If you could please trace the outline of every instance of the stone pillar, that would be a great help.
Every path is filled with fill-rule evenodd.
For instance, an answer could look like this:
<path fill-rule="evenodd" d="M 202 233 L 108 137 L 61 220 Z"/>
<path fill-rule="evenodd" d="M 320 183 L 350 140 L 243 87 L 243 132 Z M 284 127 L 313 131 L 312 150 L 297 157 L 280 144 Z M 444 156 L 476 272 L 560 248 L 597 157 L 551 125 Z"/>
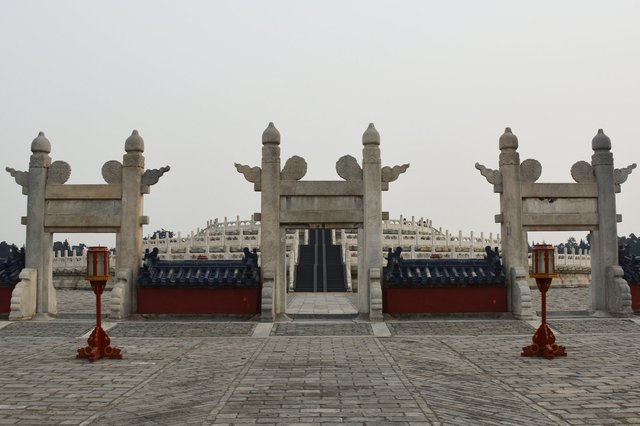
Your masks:
<path fill-rule="evenodd" d="M 382 245 L 382 222 L 381 171 L 380 136 L 372 122 L 363 135 L 363 211 L 364 215 L 363 230 L 364 241 L 358 248 L 364 250 L 363 268 L 358 270 L 358 275 L 364 275 L 363 280 L 358 282 L 365 285 L 358 287 L 359 299 L 359 309 L 361 314 L 367 314 L 371 318 L 381 318 L 382 312 L 370 312 L 372 291 L 371 284 L 380 286 L 380 277 L 372 281 L 369 276 L 372 267 L 380 272 L 383 264 Z M 372 294 L 377 294 L 382 291 L 377 287 Z M 382 309 L 379 305 L 377 309 Z"/>
<path fill-rule="evenodd" d="M 126 139 L 125 146 L 126 153 L 123 157 L 122 180 L 122 206 L 120 231 L 117 236 L 116 263 L 118 269 L 126 269 L 131 271 L 131 280 L 128 289 L 123 289 L 124 307 L 123 316 L 137 311 L 137 279 L 140 266 L 141 268 L 143 230 L 141 220 L 143 211 L 142 178 L 145 166 L 144 151 L 144 142 L 138 131 L 134 130 L 131 135 Z"/>
<path fill-rule="evenodd" d="M 513 307 L 520 304 L 512 300 L 512 295 L 515 295 L 512 288 L 515 284 L 512 280 L 512 268 L 522 268 L 528 272 L 527 245 L 524 236 L 522 224 L 522 207 L 520 181 L 520 159 L 517 151 L 518 145 L 518 139 L 511 131 L 508 126 L 499 140 L 499 148 L 501 152 L 499 158 L 499 167 L 502 177 L 502 192 L 500 196 L 500 208 L 502 217 L 501 234 L 505 236 L 502 245 L 502 254 L 505 273 L 508 281 L 508 310 L 513 312 Z"/>
<path fill-rule="evenodd" d="M 286 228 L 280 228 L 279 237 L 280 244 L 279 261 L 275 295 L 274 306 L 276 318 L 281 318 L 285 316 L 287 303 L 287 285 L 286 278 L 287 264 L 286 253 L 287 255 L 286 246 Z"/>
<path fill-rule="evenodd" d="M 25 267 L 37 270 L 36 315 L 44 316 L 57 313 L 55 290 L 52 281 L 52 234 L 44 231 L 45 207 L 45 195 L 48 169 L 51 164 L 51 159 L 49 155 L 52 149 L 49 141 L 41 131 L 38 137 L 34 139 L 31 145 L 32 154 L 30 158 L 28 178 L 27 222 L 26 239 Z"/>
<path fill-rule="evenodd" d="M 276 318 L 275 303 L 279 289 L 272 288 L 281 284 L 279 277 L 280 237 L 279 227 L 280 195 L 280 134 L 273 123 L 269 123 L 262 136 L 263 147 L 262 152 L 261 191 L 261 268 L 263 272 L 262 305 L 262 312 L 261 317 L 262 321 L 272 321 Z"/>
<path fill-rule="evenodd" d="M 618 304 L 610 302 L 617 300 L 626 300 L 613 293 L 617 291 L 612 280 L 607 278 L 607 269 L 618 264 L 617 224 L 616 215 L 614 170 L 613 157 L 611 151 L 611 141 L 600 128 L 592 141 L 592 148 L 594 152 L 592 159 L 592 164 L 598 189 L 598 199 L 597 203 L 599 219 L 598 230 L 592 234 L 592 243 L 598 257 L 598 261 L 592 264 L 591 306 L 594 311 L 609 311 L 613 313 L 631 313 L 631 306 L 615 306 Z"/>

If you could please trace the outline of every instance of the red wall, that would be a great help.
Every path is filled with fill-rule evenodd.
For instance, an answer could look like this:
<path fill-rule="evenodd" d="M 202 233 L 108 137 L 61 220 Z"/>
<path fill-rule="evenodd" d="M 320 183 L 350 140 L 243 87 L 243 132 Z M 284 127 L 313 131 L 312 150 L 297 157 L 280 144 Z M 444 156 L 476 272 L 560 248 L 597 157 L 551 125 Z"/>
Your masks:
<path fill-rule="evenodd" d="M 482 287 L 421 288 L 383 288 L 383 312 L 392 314 L 417 313 L 460 313 L 483 312 L 507 312 L 507 287 L 490 287 L 484 286 Z"/>
<path fill-rule="evenodd" d="M 632 308 L 635 312 L 635 310 L 640 310 L 640 283 L 629 283 L 630 291 L 631 289 L 632 303 Z"/>
<path fill-rule="evenodd" d="M 256 314 L 260 312 L 261 288 L 180 288 L 172 287 L 168 288 L 138 287 L 138 313 L 143 314 Z"/>
<path fill-rule="evenodd" d="M 10 308 L 12 292 L 13 292 L 14 286 L 8 287 L 0 287 L 0 313 L 6 314 L 10 313 Z"/>

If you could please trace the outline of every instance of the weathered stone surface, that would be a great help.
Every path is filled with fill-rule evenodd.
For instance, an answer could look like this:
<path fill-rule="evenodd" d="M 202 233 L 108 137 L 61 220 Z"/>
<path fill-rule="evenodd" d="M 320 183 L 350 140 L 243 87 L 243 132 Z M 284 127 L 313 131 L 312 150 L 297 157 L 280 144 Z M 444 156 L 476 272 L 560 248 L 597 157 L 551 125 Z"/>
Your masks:
<path fill-rule="evenodd" d="M 342 178 L 347 181 L 362 181 L 362 169 L 355 158 L 350 155 L 345 155 L 340 158 L 336 163 L 336 170 L 338 175 Z"/>
<path fill-rule="evenodd" d="M 11 300 L 11 309 L 9 317 L 10 320 L 27 320 L 33 318 L 36 313 L 37 272 L 37 269 L 25 268 L 20 273 L 20 281 L 15 287 L 12 293 Z"/>
<path fill-rule="evenodd" d="M 47 183 L 56 184 L 64 184 L 69 178 L 71 174 L 71 168 L 69 164 L 63 161 L 53 161 L 48 169 L 47 179 Z"/>
<path fill-rule="evenodd" d="M 258 184 L 261 182 L 261 168 L 256 166 L 257 167 L 252 167 L 245 165 L 240 164 L 236 162 L 234 165 L 239 173 L 242 173 L 247 181 Z"/>
<path fill-rule="evenodd" d="M 396 181 L 399 175 L 403 173 L 409 168 L 409 164 L 404 164 L 400 166 L 397 165 L 392 167 L 386 166 L 381 168 L 381 174 L 382 182 L 391 182 Z"/>
<path fill-rule="evenodd" d="M 103 178 L 108 184 L 122 184 L 122 163 L 116 160 L 111 160 L 106 162 L 103 166 L 101 170 Z"/>
<path fill-rule="evenodd" d="M 142 177 L 142 184 L 149 186 L 155 185 L 164 174 L 170 170 L 170 166 L 166 166 L 159 169 L 147 169 L 144 173 Z"/>
<path fill-rule="evenodd" d="M 496 185 L 502 184 L 502 176 L 499 170 L 490 169 L 479 163 L 475 163 L 475 168 L 479 170 L 482 176 L 484 176 L 489 183 Z"/>
<path fill-rule="evenodd" d="M 595 177 L 594 173 L 593 168 L 588 162 L 584 161 L 579 161 L 574 164 L 571 168 L 571 175 L 575 182 L 580 183 L 590 183 L 595 182 Z"/>
<path fill-rule="evenodd" d="M 29 176 L 28 172 L 21 171 L 8 167 L 6 167 L 6 171 L 13 177 L 14 177 L 16 183 L 21 186 L 22 186 L 24 190 L 28 188 L 29 180 Z"/>
<path fill-rule="evenodd" d="M 291 180 L 295 181 L 299 180 L 306 175 L 307 171 L 307 164 L 304 158 L 297 156 L 293 156 L 286 161 L 284 166 L 280 174 L 281 180 Z"/>
<path fill-rule="evenodd" d="M 628 177 L 636 167 L 635 163 L 631 164 L 631 165 L 621 169 L 614 169 L 614 181 L 616 185 L 620 185 L 626 181 Z"/>
<path fill-rule="evenodd" d="M 522 162 L 520 166 L 520 177 L 522 182 L 536 182 L 541 175 L 542 170 L 542 166 L 537 160 L 533 159 L 527 159 Z"/>

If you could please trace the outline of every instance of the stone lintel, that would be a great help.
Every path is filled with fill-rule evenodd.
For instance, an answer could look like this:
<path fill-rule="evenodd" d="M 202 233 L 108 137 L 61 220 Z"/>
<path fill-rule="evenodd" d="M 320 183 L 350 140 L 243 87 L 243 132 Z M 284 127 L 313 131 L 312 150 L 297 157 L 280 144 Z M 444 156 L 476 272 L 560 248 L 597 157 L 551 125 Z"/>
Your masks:
<path fill-rule="evenodd" d="M 77 229 L 75 228 L 91 229 L 87 232 L 99 232 L 97 231 L 93 231 L 94 228 L 119 228 L 121 221 L 121 215 L 95 214 L 71 214 L 67 215 L 59 214 L 54 215 L 45 215 L 44 224 L 45 228 L 62 228 Z"/>
<path fill-rule="evenodd" d="M 320 210 L 308 211 L 310 210 L 284 211 L 280 211 L 280 224 L 313 224 L 348 223 L 363 223 L 363 214 L 362 210 L 354 209 L 347 209 L 343 210 Z"/>
<path fill-rule="evenodd" d="M 280 196 L 292 195 L 303 196 L 363 196 L 363 181 L 281 181 L 280 186 Z"/>
<path fill-rule="evenodd" d="M 121 199 L 122 193 L 122 187 L 118 184 L 92 184 L 86 185 L 82 184 L 78 185 L 60 184 L 48 184 L 46 187 L 45 198 L 50 200 L 54 199 L 67 200 L 94 199 L 111 200 L 117 200 Z"/>
<path fill-rule="evenodd" d="M 597 213 L 579 213 L 565 214 L 559 213 L 524 213 L 522 219 L 523 226 L 534 227 L 544 227 L 544 230 L 559 230 L 557 231 L 568 229 L 568 227 L 580 227 L 580 229 L 597 229 L 599 222 L 599 218 Z"/>
<path fill-rule="evenodd" d="M 45 227 L 45 232 L 56 233 L 117 233 L 121 232 L 119 226 L 117 227 Z"/>
<path fill-rule="evenodd" d="M 576 183 L 521 183 L 521 194 L 522 198 L 598 198 L 598 189 L 596 183 L 588 183 L 584 184 Z"/>

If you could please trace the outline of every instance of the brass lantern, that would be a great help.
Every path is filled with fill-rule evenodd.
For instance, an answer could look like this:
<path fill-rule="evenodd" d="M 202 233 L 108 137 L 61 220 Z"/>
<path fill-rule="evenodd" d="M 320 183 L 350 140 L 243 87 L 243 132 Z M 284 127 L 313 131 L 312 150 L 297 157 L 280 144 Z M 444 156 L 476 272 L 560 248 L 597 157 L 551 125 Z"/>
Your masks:
<path fill-rule="evenodd" d="M 532 273 L 529 275 L 534 278 L 549 278 L 549 279 L 557 277 L 555 265 L 555 250 L 552 245 L 544 244 L 540 244 L 538 245 L 534 245 L 532 249 Z"/>

